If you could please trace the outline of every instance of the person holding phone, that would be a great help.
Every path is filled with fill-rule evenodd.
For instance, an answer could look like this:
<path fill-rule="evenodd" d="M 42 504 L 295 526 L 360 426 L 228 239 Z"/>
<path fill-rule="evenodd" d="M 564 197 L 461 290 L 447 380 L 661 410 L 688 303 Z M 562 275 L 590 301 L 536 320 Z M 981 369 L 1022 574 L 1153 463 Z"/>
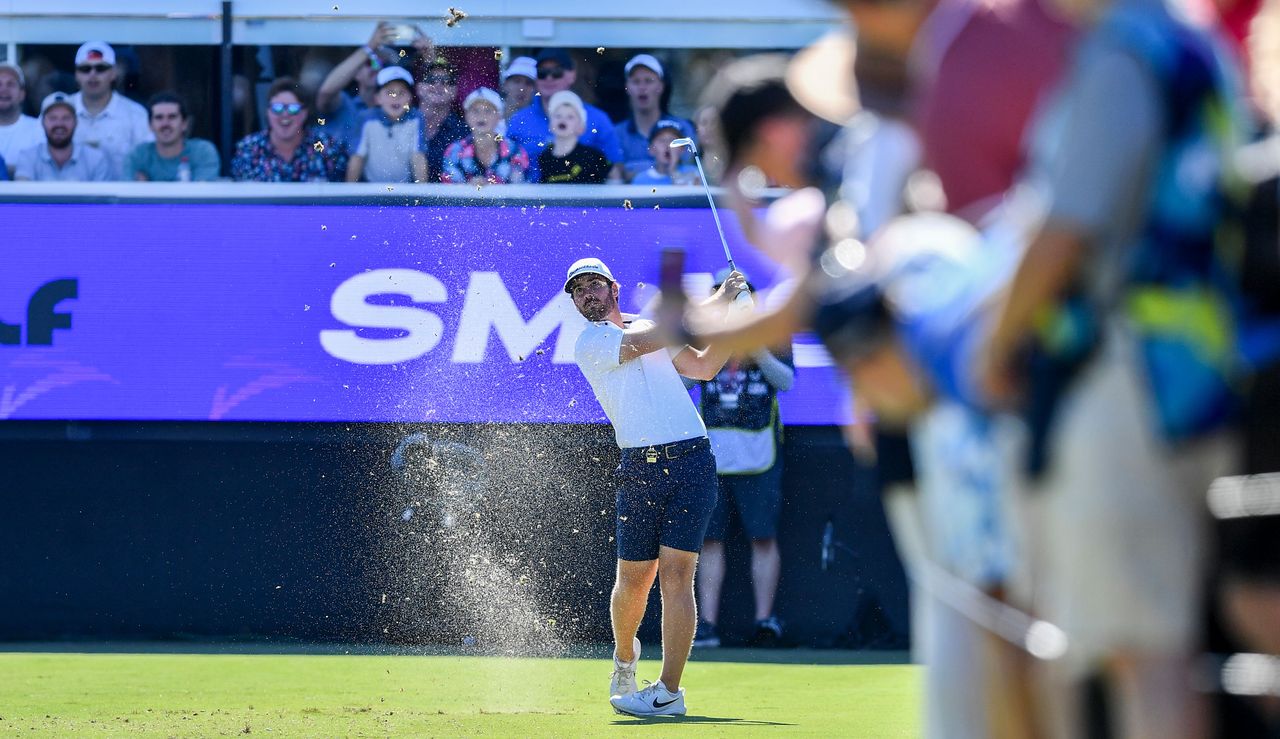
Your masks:
<path fill-rule="evenodd" d="M 434 41 L 418 27 L 410 24 L 393 24 L 387 21 L 380 21 L 366 43 L 353 51 L 327 75 L 316 94 L 315 114 L 319 128 L 351 148 L 357 143 L 364 121 L 376 112 L 379 106 L 377 99 L 379 88 L 377 77 L 381 70 L 397 65 L 400 60 L 395 47 L 411 47 L 416 55 L 428 59 L 434 56 Z M 347 90 L 355 81 L 356 95 L 351 95 Z"/>

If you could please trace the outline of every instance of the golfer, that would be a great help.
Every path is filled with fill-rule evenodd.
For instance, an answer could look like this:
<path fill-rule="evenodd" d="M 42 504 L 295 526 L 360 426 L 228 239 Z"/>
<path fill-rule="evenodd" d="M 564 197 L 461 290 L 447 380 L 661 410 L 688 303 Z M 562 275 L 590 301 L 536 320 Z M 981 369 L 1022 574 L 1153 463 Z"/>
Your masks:
<path fill-rule="evenodd" d="M 587 257 L 569 267 L 564 288 L 588 323 L 576 343 L 574 357 L 613 426 L 622 455 L 617 474 L 617 575 L 611 598 L 611 616 L 615 645 L 609 701 L 618 712 L 639 716 L 685 714 L 685 695 L 680 680 L 691 649 L 696 623 L 694 580 L 696 562 L 717 497 L 716 465 L 703 423 L 679 375 L 702 381 L 714 378 L 730 355 L 715 348 L 667 347 L 652 322 L 620 313 L 620 286 L 602 260 Z M 659 578 L 662 601 L 663 662 L 660 680 L 637 692 L 635 674 L 642 647 L 636 636 L 655 577 Z M 747 286 L 742 274 L 733 272 L 708 302 L 727 305 Z"/>

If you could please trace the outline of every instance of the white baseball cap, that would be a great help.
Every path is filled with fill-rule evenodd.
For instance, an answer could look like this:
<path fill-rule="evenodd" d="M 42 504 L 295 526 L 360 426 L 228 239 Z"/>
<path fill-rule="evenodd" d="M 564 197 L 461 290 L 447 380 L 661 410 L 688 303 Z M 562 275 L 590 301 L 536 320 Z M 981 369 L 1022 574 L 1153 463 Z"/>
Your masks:
<path fill-rule="evenodd" d="M 75 107 L 73 103 L 71 95 L 63 92 L 54 92 L 44 98 L 41 105 L 40 114 L 42 118 L 49 108 L 59 105 L 64 105 L 70 109 L 74 115 Z"/>
<path fill-rule="evenodd" d="M 468 94 L 464 100 L 463 109 L 468 110 L 475 102 L 486 102 L 492 105 L 501 114 L 504 109 L 504 104 L 500 95 L 495 91 L 486 87 L 480 87 Z"/>
<path fill-rule="evenodd" d="M 377 87 L 380 89 L 387 84 L 396 80 L 402 81 L 412 89 L 414 85 L 414 81 L 410 72 L 401 66 L 386 66 L 378 72 L 376 79 Z"/>
<path fill-rule="evenodd" d="M 604 277 L 612 283 L 616 281 L 608 267 L 599 258 L 585 258 L 575 261 L 568 269 L 564 289 L 566 293 L 570 293 L 569 284 L 577 277 L 584 274 L 596 274 Z"/>
<path fill-rule="evenodd" d="M 75 64 L 79 66 L 93 61 L 101 61 L 110 65 L 116 65 L 116 55 L 113 48 L 104 41 L 89 41 L 78 48 L 75 58 Z"/>
<path fill-rule="evenodd" d="M 552 95 L 548 102 L 547 111 L 551 112 L 563 105 L 569 105 L 575 109 L 582 121 L 584 125 L 588 122 L 585 106 L 581 98 L 575 93 L 569 90 L 563 90 Z"/>
<path fill-rule="evenodd" d="M 4 71 L 8 71 L 15 76 L 19 84 L 19 86 L 25 88 L 25 75 L 20 66 L 10 62 L 0 62 L 0 70 Z"/>
<path fill-rule="evenodd" d="M 523 76 L 533 80 L 537 80 L 537 66 L 536 61 L 531 57 L 525 56 L 521 56 L 513 59 L 507 67 L 501 74 L 501 81 L 505 83 L 508 78 L 512 76 Z"/>
<path fill-rule="evenodd" d="M 643 53 L 635 56 L 626 63 L 625 68 L 625 74 L 629 76 L 634 68 L 638 66 L 645 67 L 657 74 L 659 78 L 666 79 L 662 65 L 653 55 Z"/>

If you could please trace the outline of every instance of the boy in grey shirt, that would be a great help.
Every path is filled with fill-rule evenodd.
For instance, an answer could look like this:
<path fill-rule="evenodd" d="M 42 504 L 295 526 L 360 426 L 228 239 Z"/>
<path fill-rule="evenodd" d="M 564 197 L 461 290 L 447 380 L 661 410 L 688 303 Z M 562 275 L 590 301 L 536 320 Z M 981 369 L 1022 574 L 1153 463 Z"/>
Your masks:
<path fill-rule="evenodd" d="M 383 69 L 377 74 L 378 92 L 376 98 L 380 109 L 363 123 L 355 150 L 347 169 L 347 182 L 357 182 L 363 179 L 369 182 L 424 182 L 427 178 L 427 162 L 425 153 L 422 149 L 422 116 L 413 105 L 412 90 L 413 78 L 405 68 L 392 66 Z"/>

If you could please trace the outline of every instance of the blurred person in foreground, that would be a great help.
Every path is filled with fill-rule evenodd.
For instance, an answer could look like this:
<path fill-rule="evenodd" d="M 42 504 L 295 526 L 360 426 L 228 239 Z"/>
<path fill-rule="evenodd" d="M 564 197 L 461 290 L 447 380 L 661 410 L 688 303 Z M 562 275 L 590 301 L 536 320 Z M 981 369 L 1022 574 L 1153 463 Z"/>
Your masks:
<path fill-rule="evenodd" d="M 469 132 L 467 124 L 456 111 L 457 97 L 457 70 L 443 57 L 422 57 L 414 65 L 419 109 L 423 122 L 422 128 L 423 146 L 427 161 L 427 182 L 440 182 L 442 177 L 444 153 L 454 142 L 465 139 Z"/>
<path fill-rule="evenodd" d="M 577 79 L 576 62 L 568 51 L 562 48 L 546 48 L 536 56 L 537 92 L 532 103 L 513 115 L 509 124 L 508 135 L 515 140 L 530 154 L 530 167 L 527 180 L 531 182 L 543 181 L 540 161 L 542 152 L 551 146 L 556 136 L 551 115 L 550 101 L 558 92 L 570 92 Z M 622 152 L 612 123 L 605 111 L 583 102 L 583 128 L 579 136 L 580 142 L 601 151 L 612 167 L 622 161 Z"/>
<path fill-rule="evenodd" d="M 729 153 L 728 182 L 741 182 L 749 167 L 760 168 L 762 178 L 802 189 L 774 203 L 754 230 L 757 245 L 790 271 L 795 284 L 782 304 L 735 326 L 705 328 L 696 314 L 689 317 L 694 342 L 713 341 L 740 352 L 785 341 L 795 332 L 814 327 L 862 401 L 891 429 L 912 429 L 911 450 L 920 463 L 918 504 L 909 462 L 881 457 L 893 475 L 905 474 L 886 483 L 885 494 L 907 498 L 906 515 L 893 518 L 895 540 L 914 579 L 924 581 L 936 569 L 947 573 L 948 581 L 979 593 L 980 609 L 999 609 L 1020 564 L 1013 527 L 1003 507 L 1016 481 L 1002 451 L 1017 443 L 1017 426 L 996 423 L 977 405 L 972 371 L 961 375 L 981 322 L 982 305 L 1010 272 L 1018 252 L 1011 246 L 990 246 L 957 220 L 914 229 L 890 226 L 869 247 L 854 238 L 858 224 L 851 201 L 837 196 L 829 208 L 803 163 L 814 159 L 815 120 L 790 94 L 783 60 L 747 58 L 723 70 L 709 92 L 717 98 Z M 1033 731 L 1013 649 L 991 631 L 997 624 L 976 622 L 928 588 L 917 591 L 917 648 L 926 666 L 927 736 L 1024 736 Z M 859 267 L 880 263 L 902 265 L 886 274 L 909 276 L 892 289 L 878 287 Z M 903 301 L 900 317 L 881 296 L 882 291 Z M 664 325 L 678 325 L 678 319 L 664 312 Z M 920 236 L 940 236 L 935 245 Z"/>
<path fill-rule="evenodd" d="M 220 160 L 216 147 L 208 140 L 187 137 L 189 122 L 185 100 L 173 92 L 162 92 L 150 97 L 148 104 L 150 126 L 155 136 L 155 141 L 140 144 L 130 153 L 126 168 L 128 174 L 135 180 L 165 182 L 215 181 L 219 176 Z"/>
<path fill-rule="evenodd" d="M 502 122 L 504 102 L 496 91 L 482 87 L 469 94 L 464 102 L 465 118 L 472 131 L 470 135 L 450 145 L 444 156 L 442 182 L 461 184 L 510 184 L 523 182 L 529 162 L 527 153 L 517 143 L 500 135 L 496 129 Z"/>
<path fill-rule="evenodd" d="M 400 39 L 397 27 L 386 21 L 380 21 L 365 45 L 352 51 L 350 55 L 332 69 L 321 84 L 315 96 L 315 114 L 319 120 L 319 129 L 353 149 L 358 142 L 365 118 L 380 107 L 377 98 L 380 87 L 376 77 L 381 70 L 397 65 L 400 61 L 395 50 L 397 44 L 410 43 L 417 54 L 429 59 L 435 53 L 432 39 L 415 26 L 413 39 Z M 352 96 L 346 90 L 355 81 L 357 95 Z"/>
<path fill-rule="evenodd" d="M 616 471 L 617 575 L 611 598 L 611 619 L 615 644 L 609 701 L 616 711 L 636 716 L 685 715 L 685 692 L 680 682 L 688 659 L 696 627 L 695 572 L 707 525 L 716 501 L 715 463 L 706 429 L 680 376 L 703 381 L 714 378 L 729 356 L 711 344 L 702 349 L 667 342 L 652 322 L 619 311 L 620 285 L 602 260 L 586 257 L 569 266 L 564 287 L 578 311 L 588 322 L 575 343 L 575 360 L 610 421 L 621 451 L 621 463 Z M 663 660 L 660 680 L 637 691 L 636 673 L 642 645 L 636 637 L 655 578 L 659 580 L 662 599 Z M 707 303 L 726 306 L 746 287 L 744 277 L 735 271 Z"/>
<path fill-rule="evenodd" d="M 1043 473 L 1035 491 L 1043 503 L 1045 561 L 1038 573 L 1041 614 L 1066 630 L 1072 642 L 1065 659 L 1049 675 L 1056 731 L 1083 736 L 1078 700 L 1085 677 L 1100 674 L 1107 696 L 1113 735 L 1120 737 L 1195 737 L 1207 733 L 1203 706 L 1187 676 L 1198 648 L 1208 540 L 1206 492 L 1213 479 L 1235 468 L 1233 416 L 1239 375 L 1236 309 L 1239 299 L 1230 216 L 1234 153 L 1245 132 L 1234 68 L 1220 55 L 1218 41 L 1158 0 L 1078 1 L 1061 4 L 1085 29 L 1069 75 L 1033 125 L 1026 183 L 1043 215 L 998 310 L 994 329 L 976 356 L 986 396 L 1030 416 L 1033 443 L 1044 447 Z"/>
<path fill-rule="evenodd" d="M 39 119 L 22 113 L 22 105 L 26 98 L 26 87 L 25 76 L 21 68 L 14 64 L 6 62 L 0 64 L 0 157 L 6 160 L 9 164 L 5 173 L 6 178 L 12 176 L 13 163 L 19 151 L 38 145 L 45 140 L 45 135 Z"/>
<path fill-rule="evenodd" d="M 77 51 L 75 57 L 75 77 L 80 90 L 71 96 L 77 114 L 76 141 L 101 151 L 106 157 L 111 168 L 111 179 L 132 179 L 131 173 L 126 172 L 126 160 L 137 144 L 153 140 L 147 109 L 113 89 L 117 78 L 116 52 L 106 42 L 94 41 L 83 44 Z"/>
<path fill-rule="evenodd" d="M 726 573 L 725 540 L 731 507 L 737 511 L 751 547 L 750 578 L 755 602 L 754 629 L 748 644 L 758 647 L 777 647 L 783 634 L 783 623 L 773 610 L 781 569 L 777 533 L 782 504 L 783 428 L 778 407 L 778 393 L 792 388 L 796 374 L 789 342 L 780 348 L 762 348 L 745 355 L 732 355 L 714 379 L 699 383 L 701 411 L 715 455 L 719 493 L 700 556 L 697 576 L 699 618 L 693 647 L 717 647 L 722 644 L 718 628 L 722 587 Z M 718 290 L 731 273 L 727 266 L 716 275 L 713 289 Z"/>
<path fill-rule="evenodd" d="M 427 159 L 422 147 L 422 118 L 413 103 L 413 79 L 408 70 L 398 66 L 389 66 L 377 73 L 377 112 L 364 121 L 346 173 L 347 182 L 423 182 L 427 180 Z"/>
<path fill-rule="evenodd" d="M 694 123 L 663 110 L 662 101 L 667 82 L 664 68 L 657 58 L 649 53 L 635 55 L 624 67 L 630 115 L 613 127 L 623 155 L 623 179 L 629 182 L 656 163 L 657 158 L 650 149 L 657 124 L 675 122 L 679 131 L 676 137 L 696 137 Z M 675 152 L 678 159 L 683 158 L 684 150 Z"/>
<path fill-rule="evenodd" d="M 309 125 L 310 111 L 296 80 L 290 77 L 282 77 L 275 80 L 268 89 L 267 128 L 239 140 L 231 165 L 231 176 L 238 181 L 279 182 L 344 182 L 349 155 L 345 145 Z"/>
<path fill-rule="evenodd" d="M 19 152 L 14 163 L 14 179 L 40 181 L 107 181 L 113 179 L 112 169 L 106 156 L 96 149 L 74 141 L 74 134 L 77 124 L 76 109 L 69 94 L 57 92 L 46 97 L 41 106 L 41 121 L 46 137 L 45 141 Z"/>

